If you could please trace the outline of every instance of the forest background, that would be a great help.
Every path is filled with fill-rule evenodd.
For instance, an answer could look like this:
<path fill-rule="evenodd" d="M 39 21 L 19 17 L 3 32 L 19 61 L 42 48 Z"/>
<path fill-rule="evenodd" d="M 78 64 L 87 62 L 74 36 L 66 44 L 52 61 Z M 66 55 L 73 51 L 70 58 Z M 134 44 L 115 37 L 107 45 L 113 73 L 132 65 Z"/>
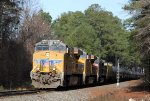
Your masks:
<path fill-rule="evenodd" d="M 148 83 L 150 80 L 150 0 L 129 0 L 128 4 L 124 5 L 123 9 L 128 11 L 132 16 L 132 17 L 123 22 L 119 18 L 115 16 L 109 11 L 107 11 L 97 4 L 93 4 L 87 8 L 84 12 L 79 11 L 71 12 L 72 11 L 62 13 L 60 17 L 59 17 L 53 21 L 51 15 L 48 13 L 43 11 L 42 9 L 34 8 L 32 4 L 32 0 L 20 1 L 22 0 L 1 0 L 0 3 L 0 85 L 7 88 L 9 87 L 28 86 L 30 85 L 30 73 L 32 66 L 32 55 L 34 51 L 34 45 L 41 40 L 58 39 L 64 42 L 72 47 L 76 47 L 80 48 L 84 50 L 90 54 L 93 54 L 103 59 L 116 65 L 117 59 L 119 59 L 121 66 L 125 66 L 131 69 L 136 66 L 135 71 L 140 67 L 145 69 L 146 76 L 145 79 Z"/>

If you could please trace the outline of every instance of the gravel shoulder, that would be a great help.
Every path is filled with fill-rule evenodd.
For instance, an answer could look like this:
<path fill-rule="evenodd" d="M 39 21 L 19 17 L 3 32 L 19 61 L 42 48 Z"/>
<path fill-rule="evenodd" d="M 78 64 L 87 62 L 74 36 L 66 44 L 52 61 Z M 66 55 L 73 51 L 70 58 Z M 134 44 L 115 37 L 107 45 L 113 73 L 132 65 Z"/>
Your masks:
<path fill-rule="evenodd" d="M 89 87 L 77 89 L 72 89 L 65 91 L 55 91 L 43 92 L 35 94 L 21 95 L 14 96 L 0 97 L 0 101 L 110 101 L 128 101 L 130 97 L 131 98 L 136 99 L 136 101 L 143 99 L 149 99 L 150 97 L 150 92 L 142 91 L 132 91 L 131 87 L 136 87 L 137 85 L 141 83 L 141 81 L 139 80 L 133 80 L 131 81 L 121 82 L 118 88 L 116 85 L 116 84 L 103 85 L 101 86 Z"/>

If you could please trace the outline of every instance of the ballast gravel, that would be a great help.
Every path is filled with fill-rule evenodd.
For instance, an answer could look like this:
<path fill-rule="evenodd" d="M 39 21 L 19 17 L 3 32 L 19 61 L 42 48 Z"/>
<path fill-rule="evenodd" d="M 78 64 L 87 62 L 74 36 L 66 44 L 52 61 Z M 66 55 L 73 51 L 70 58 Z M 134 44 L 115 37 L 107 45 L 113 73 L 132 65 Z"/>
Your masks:
<path fill-rule="evenodd" d="M 116 88 L 117 90 L 116 84 L 108 84 L 110 85 L 105 85 L 92 87 L 88 87 L 77 89 L 73 89 L 72 91 L 72 89 L 64 91 L 55 91 L 41 92 L 34 94 L 18 95 L 14 96 L 10 96 L 0 97 L 0 101 L 90 101 L 96 97 L 97 95 L 97 93 L 103 93 L 101 94 L 106 93 L 104 92 L 108 90 L 106 89 L 112 89 L 111 91 L 115 90 Z M 124 82 L 120 83 L 120 84 L 119 88 L 126 87 L 128 86 L 128 82 Z"/>

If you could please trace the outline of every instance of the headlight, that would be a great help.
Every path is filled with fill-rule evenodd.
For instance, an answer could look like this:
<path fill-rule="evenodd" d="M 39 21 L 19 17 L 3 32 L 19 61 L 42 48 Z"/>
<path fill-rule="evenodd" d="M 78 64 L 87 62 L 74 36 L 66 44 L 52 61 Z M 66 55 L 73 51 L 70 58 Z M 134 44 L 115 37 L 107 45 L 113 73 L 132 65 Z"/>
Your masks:
<path fill-rule="evenodd" d="M 35 69 L 38 71 L 40 71 L 40 68 L 38 67 Z"/>
<path fill-rule="evenodd" d="M 107 63 L 104 63 L 104 66 L 107 66 Z"/>
<path fill-rule="evenodd" d="M 56 68 L 53 68 L 53 70 L 56 70 Z"/>
<path fill-rule="evenodd" d="M 45 55 L 48 57 L 49 57 L 49 53 L 47 51 Z"/>

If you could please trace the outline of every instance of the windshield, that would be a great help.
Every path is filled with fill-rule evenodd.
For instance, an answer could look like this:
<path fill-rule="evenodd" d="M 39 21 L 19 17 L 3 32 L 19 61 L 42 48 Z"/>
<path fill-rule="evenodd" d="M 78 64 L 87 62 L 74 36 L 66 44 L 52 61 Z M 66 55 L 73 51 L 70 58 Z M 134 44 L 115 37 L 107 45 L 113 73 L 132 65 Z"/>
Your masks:
<path fill-rule="evenodd" d="M 56 45 L 54 44 L 50 46 L 50 50 L 54 50 L 61 51 L 66 49 L 66 47 L 62 45 Z"/>
<path fill-rule="evenodd" d="M 37 45 L 35 49 L 36 51 L 43 50 L 49 50 L 49 46 L 47 45 Z"/>

